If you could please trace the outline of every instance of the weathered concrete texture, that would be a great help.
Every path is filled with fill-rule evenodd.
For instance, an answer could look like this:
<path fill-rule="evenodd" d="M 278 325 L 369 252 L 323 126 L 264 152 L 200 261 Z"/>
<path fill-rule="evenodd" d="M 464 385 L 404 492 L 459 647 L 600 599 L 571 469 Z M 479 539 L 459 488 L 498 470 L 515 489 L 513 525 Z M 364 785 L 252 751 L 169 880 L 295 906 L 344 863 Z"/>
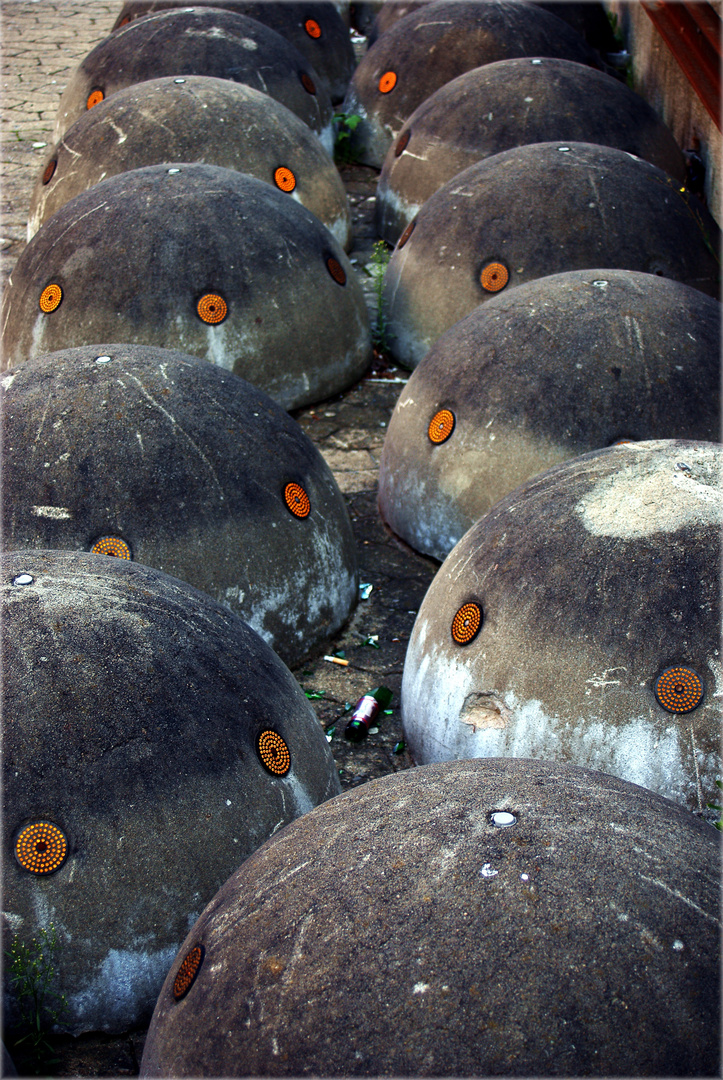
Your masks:
<path fill-rule="evenodd" d="M 77 196 L 58 211 L 32 239 L 17 262 L 4 298 L 2 320 L 5 365 L 12 366 L 44 353 L 97 342 L 125 342 L 171 348 L 207 359 L 251 381 L 288 409 L 319 400 L 349 385 L 363 373 L 370 358 L 370 330 L 363 294 L 343 249 L 310 212 L 273 186 L 229 169 L 199 164 L 149 166 L 115 176 Z M 49 284 L 63 292 L 56 310 L 44 311 L 38 304 Z M 217 297 L 205 322 L 197 309 L 204 296 Z"/>
<path fill-rule="evenodd" d="M 152 566 L 203 590 L 249 623 L 287 664 L 297 663 L 331 637 L 345 624 L 358 599 L 358 578 L 354 537 L 342 495 L 320 452 L 283 409 L 249 383 L 209 363 L 167 350 L 139 346 L 101 345 L 54 353 L 19 366 L 3 379 L 3 532 L 6 549 L 46 548 L 88 550 L 103 536 L 116 536 L 129 546 L 133 560 Z M 309 501 L 307 517 L 294 516 L 284 498 L 288 484 L 300 485 Z"/>
<path fill-rule="evenodd" d="M 280 102 L 250 87 L 227 80 L 196 75 L 147 80 L 120 90 L 79 117 L 58 144 L 50 146 L 37 178 L 30 207 L 28 238 L 66 202 L 100 181 L 124 171 L 166 162 L 201 162 L 246 172 L 286 192 L 322 220 L 345 250 L 351 245 L 351 221 L 345 190 L 333 161 L 310 128 Z"/>
<path fill-rule="evenodd" d="M 602 53 L 615 51 L 617 46 L 602 3 L 598 3 L 593 0 L 553 2 L 548 3 L 537 0 L 529 0 L 539 7 L 568 23 L 593 48 Z M 369 28 L 369 45 L 374 44 L 378 37 L 392 27 L 398 20 L 411 12 L 427 5 L 432 0 L 389 0 L 383 2 L 374 22 Z"/>
<path fill-rule="evenodd" d="M 295 47 L 269 27 L 253 19 L 220 9 L 197 10 L 187 8 L 148 16 L 131 23 L 104 39 L 83 60 L 69 81 L 61 97 L 53 137 L 57 142 L 72 124 L 88 109 L 96 93 L 103 99 L 131 84 L 163 76 L 202 75 L 225 78 L 251 86 L 280 101 L 317 133 L 329 152 L 333 152 L 333 131 L 331 102 L 314 69 Z"/>
<path fill-rule="evenodd" d="M 210 7 L 227 9 L 254 19 L 268 26 L 294 45 L 313 67 L 333 104 L 342 102 L 356 63 L 347 28 L 337 8 L 333 3 L 316 0 L 284 0 L 280 3 L 244 0 L 194 0 L 193 6 L 197 8 Z M 136 18 L 162 9 L 189 7 L 187 0 L 126 0 L 112 29 L 117 29 Z"/>
<path fill-rule="evenodd" d="M 560 57 L 583 63 L 595 63 L 595 55 L 577 33 L 559 19 L 530 5 L 505 2 L 480 4 L 471 0 L 438 0 L 404 17 L 382 35 L 362 59 L 353 76 L 343 107 L 343 112 L 358 114 L 362 119 L 353 132 L 352 146 L 360 161 L 380 168 L 393 141 L 412 112 L 438 88 L 466 71 L 491 62 L 518 56 L 543 56 Z"/>
<path fill-rule="evenodd" d="M 608 776 L 558 763 L 499 759 L 432 766 L 376 781 L 331 800 L 280 832 L 247 861 L 214 898 L 191 931 L 170 970 L 156 1007 L 143 1055 L 141 1076 L 632 1076 L 717 1075 L 719 1064 L 719 845 L 714 831 L 668 801 Z M 198 944 L 206 950 L 202 964 L 187 995 L 177 1002 L 171 990 L 182 960 Z M 493 813 L 513 814 L 515 824 L 497 828 Z"/>
<path fill-rule="evenodd" d="M 465 532 L 497 501 L 536 474 L 563 461 L 626 439 L 636 440 L 678 438 L 718 441 L 720 433 L 721 306 L 717 301 L 676 281 L 631 271 L 595 270 L 553 275 L 505 291 L 481 305 L 439 338 L 402 391 L 389 424 L 380 465 L 379 502 L 381 514 L 392 530 L 413 547 L 442 561 Z M 442 409 L 451 411 L 454 428 L 445 440 L 446 427 L 431 432 L 430 425 Z"/>
<path fill-rule="evenodd" d="M 63 1021 L 72 1034 L 87 1030 L 123 1031 L 147 1019 L 173 956 L 199 912 L 243 859 L 281 826 L 339 791 L 336 769 L 316 716 L 286 666 L 243 621 L 190 586 L 139 564 L 78 552 L 33 551 L 6 555 L 2 563 L 3 621 L 3 715 L 13 719 L 4 729 L 3 804 L 3 876 L 5 929 L 25 939 L 53 922 L 60 942 L 53 962 L 69 1006 Z M 67 858 L 56 872 L 42 875 L 24 869 L 13 853 L 21 829 L 35 821 L 50 821 L 67 838 Z M 271 729 L 287 744 L 291 769 L 276 776 L 262 764 L 257 739 Z"/>
<path fill-rule="evenodd" d="M 456 545 L 435 578 L 420 609 L 405 660 L 401 702 L 405 733 L 417 763 L 461 758 L 499 756 L 553 758 L 601 770 L 650 788 L 700 813 L 718 797 L 715 782 L 721 775 L 720 636 L 721 448 L 711 443 L 653 441 L 627 444 L 577 458 L 537 476 L 496 504 Z M 655 699 L 654 682 L 662 672 L 673 665 L 693 669 L 704 690 L 692 711 L 668 711 Z M 452 622 L 464 604 L 476 604 L 482 615 L 477 636 Z"/>
<path fill-rule="evenodd" d="M 428 199 L 394 251 L 385 278 L 384 291 L 393 356 L 407 367 L 414 368 L 437 339 L 456 322 L 501 291 L 534 279 L 577 269 L 612 268 L 634 270 L 675 279 L 717 298 L 719 287 L 719 227 L 701 203 L 662 170 L 621 150 L 584 143 L 547 142 L 523 146 L 491 156 L 457 175 Z"/>
<path fill-rule="evenodd" d="M 625 84 L 584 64 L 546 58 L 515 58 L 475 68 L 444 85 L 421 104 L 404 124 L 395 143 L 388 151 L 379 180 L 377 198 L 377 231 L 387 242 L 394 244 L 425 201 L 449 180 L 478 161 L 516 146 L 555 140 L 581 141 L 615 147 L 648 160 L 683 183 L 686 175 L 686 162 L 672 135 L 645 100 L 628 89 Z"/>

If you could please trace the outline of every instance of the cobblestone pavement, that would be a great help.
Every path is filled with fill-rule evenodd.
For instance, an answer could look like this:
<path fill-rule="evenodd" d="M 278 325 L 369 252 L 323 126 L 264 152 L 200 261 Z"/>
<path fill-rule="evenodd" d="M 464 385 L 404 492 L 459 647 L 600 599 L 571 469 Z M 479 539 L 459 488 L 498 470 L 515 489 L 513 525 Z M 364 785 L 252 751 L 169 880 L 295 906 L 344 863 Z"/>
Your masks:
<path fill-rule="evenodd" d="M 327 656 L 342 651 L 350 663 L 343 668 L 314 655 L 294 671 L 326 729 L 367 690 L 387 684 L 393 692 L 392 710 L 363 744 L 349 744 L 343 737 L 344 719 L 337 726 L 331 742 L 343 789 L 413 765 L 408 753 L 396 745 L 403 739 L 399 708 L 401 677 L 407 641 L 419 606 L 436 569 L 436 564 L 411 552 L 387 533 L 376 512 L 378 463 L 389 418 L 407 372 L 376 362 L 363 380 L 340 396 L 293 413 L 304 430 L 321 450 L 345 496 L 357 540 L 362 583 L 373 586 L 368 599 L 362 601 L 346 628 L 322 650 Z M 2 179 L 0 273 L 3 286 L 26 242 L 27 211 L 34 183 L 48 153 L 58 99 L 75 67 L 91 48 L 108 34 L 120 8 L 120 0 L 3 0 L 0 10 L 2 19 Z M 117 1038 L 92 1035 L 76 1039 L 55 1039 L 56 1062 L 50 1066 L 49 1076 L 137 1076 L 145 1032 Z M 375 313 L 373 281 L 368 272 L 374 241 L 373 215 L 377 172 L 357 165 L 341 167 L 352 211 L 355 240 L 350 256 L 360 272 L 372 319 Z"/>

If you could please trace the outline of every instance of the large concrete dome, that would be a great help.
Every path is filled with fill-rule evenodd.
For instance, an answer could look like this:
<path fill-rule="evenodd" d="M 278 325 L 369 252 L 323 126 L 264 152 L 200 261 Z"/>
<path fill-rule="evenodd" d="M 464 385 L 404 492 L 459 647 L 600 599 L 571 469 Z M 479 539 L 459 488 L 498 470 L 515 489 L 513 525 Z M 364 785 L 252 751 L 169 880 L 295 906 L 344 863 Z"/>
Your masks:
<path fill-rule="evenodd" d="M 226 9 L 252 18 L 266 25 L 291 42 L 313 67 L 333 103 L 340 103 L 343 99 L 355 65 L 354 53 L 346 26 L 335 4 L 318 0 L 284 0 L 280 3 L 271 3 L 265 0 L 193 0 L 194 8 L 212 7 Z M 137 18 L 161 10 L 189 6 L 187 0 L 125 0 L 113 28 L 118 29 Z"/>
<path fill-rule="evenodd" d="M 362 119 L 355 129 L 351 144 L 361 162 L 381 168 L 389 148 L 407 119 L 421 103 L 441 86 L 468 70 L 496 61 L 518 56 L 543 56 L 560 57 L 583 63 L 595 63 L 595 56 L 579 35 L 561 20 L 536 7 L 515 2 L 479 3 L 474 0 L 437 0 L 405 16 L 380 37 L 361 60 L 353 76 L 343 106 L 343 112 L 359 115 Z"/>
<path fill-rule="evenodd" d="M 355 541 L 344 500 L 322 455 L 293 419 L 267 396 L 243 380 L 209 363 L 168 350 L 116 344 L 84 347 L 48 355 L 18 366 L 4 380 L 2 431 L 4 545 L 10 549 L 55 548 L 115 552 L 114 545 L 127 557 L 191 583 L 247 621 L 289 666 L 297 663 L 340 629 L 353 610 L 359 593 Z"/>
<path fill-rule="evenodd" d="M 104 179 L 129 170 L 166 162 L 197 162 L 235 169 L 272 184 L 306 207 L 327 226 L 345 250 L 351 245 L 351 219 L 345 190 L 335 164 L 310 128 L 281 103 L 254 88 L 227 80 L 194 75 L 147 80 L 118 91 L 78 118 L 58 144 L 51 146 L 37 180 L 31 201 L 27 239 L 67 201 Z"/>
<path fill-rule="evenodd" d="M 669 801 L 614 778 L 559 763 L 497 759 L 428 766 L 386 776 L 336 797 L 281 831 L 244 863 L 203 912 L 173 963 L 154 1011 L 141 1067 L 141 1077 L 254 1076 L 626 1076 L 717 1075 L 719 1064 L 720 951 L 719 947 L 720 849 L 716 830 Z"/>
<path fill-rule="evenodd" d="M 714 299 L 671 279 L 622 270 L 575 271 L 537 279 L 493 297 L 440 336 L 404 386 L 389 423 L 380 463 L 379 504 L 382 516 L 394 532 L 415 549 L 442 560 L 462 536 L 493 504 L 532 476 L 563 461 L 623 440 L 683 438 L 718 441 L 720 432 L 721 305 Z"/>
<path fill-rule="evenodd" d="M 5 925 L 25 941 L 52 922 L 57 932 L 57 990 L 68 998 L 62 1023 L 72 1035 L 87 1031 L 125 1031 L 148 1020 L 170 962 L 195 919 L 237 866 L 277 829 L 340 790 L 337 772 L 321 726 L 301 689 L 278 657 L 241 619 L 190 586 L 141 565 L 81 552 L 28 551 L 6 555 L 2 561 L 4 762 L 3 767 L 3 899 Z"/>
<path fill-rule="evenodd" d="M 80 116 L 116 91 L 132 84 L 165 76 L 200 75 L 224 78 L 252 86 L 284 104 L 318 134 L 329 152 L 333 151 L 333 131 L 331 102 L 316 73 L 303 55 L 288 41 L 269 27 L 253 19 L 225 10 L 187 7 L 178 11 L 164 11 L 133 22 L 101 41 L 84 59 L 70 78 L 60 99 L 53 137 L 56 143 Z"/>
<path fill-rule="evenodd" d="M 717 799 L 721 770 L 720 639 L 721 479 L 722 449 L 717 444 L 682 441 L 655 441 L 627 444 L 583 456 L 545 472 L 501 500 L 462 537 L 435 576 L 418 613 L 405 660 L 402 690 L 404 734 L 417 763 L 472 757 L 531 757 L 561 760 L 607 772 L 646 787 L 699 812 Z"/>
<path fill-rule="evenodd" d="M 683 183 L 686 175 L 686 162 L 673 136 L 649 104 L 620 81 L 586 65 L 566 60 L 536 57 L 505 60 L 474 69 L 445 84 L 418 107 L 403 126 L 396 141 L 387 154 L 379 180 L 376 207 L 377 233 L 393 245 L 427 199 L 457 174 L 485 158 L 520 145 L 557 140 L 572 140 L 615 147 L 648 160 Z"/>
<path fill-rule="evenodd" d="M 318 219 L 284 192 L 250 176 L 216 166 L 183 163 L 145 167 L 110 178 L 68 201 L 35 235 L 16 262 L 3 302 L 4 361 L 7 367 L 48 352 L 99 342 L 137 343 L 176 349 L 211 361 L 258 385 L 287 409 L 320 400 L 347 387 L 365 372 L 371 352 L 369 320 L 363 292 L 344 251 Z"/>
<path fill-rule="evenodd" d="M 701 203 L 661 169 L 622 150 L 584 143 L 545 142 L 523 146 L 496 154 L 461 172 L 429 198 L 402 235 L 385 274 L 384 295 L 392 354 L 404 365 L 413 369 L 443 332 L 492 297 L 524 282 L 567 271 L 605 267 L 632 270 L 673 278 L 717 298 L 719 287 L 718 251 L 720 234 L 717 224 Z"/>

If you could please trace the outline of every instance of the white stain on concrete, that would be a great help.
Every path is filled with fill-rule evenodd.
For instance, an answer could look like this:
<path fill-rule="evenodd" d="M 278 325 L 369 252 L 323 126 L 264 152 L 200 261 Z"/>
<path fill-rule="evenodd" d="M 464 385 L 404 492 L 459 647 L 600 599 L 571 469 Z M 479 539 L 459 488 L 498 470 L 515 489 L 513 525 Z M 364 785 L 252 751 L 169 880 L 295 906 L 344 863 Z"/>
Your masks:
<path fill-rule="evenodd" d="M 180 940 L 175 944 L 153 951 L 147 949 L 127 950 L 110 949 L 102 963 L 82 990 L 68 997 L 69 1013 L 78 1031 L 103 1030 L 125 1030 L 135 1022 L 140 1011 L 150 1011 L 155 1003 L 164 980 L 181 944 Z"/>
<path fill-rule="evenodd" d="M 56 520 L 67 520 L 73 517 L 72 512 L 67 508 L 51 506 L 42 506 L 34 505 L 31 512 L 38 517 Z"/>

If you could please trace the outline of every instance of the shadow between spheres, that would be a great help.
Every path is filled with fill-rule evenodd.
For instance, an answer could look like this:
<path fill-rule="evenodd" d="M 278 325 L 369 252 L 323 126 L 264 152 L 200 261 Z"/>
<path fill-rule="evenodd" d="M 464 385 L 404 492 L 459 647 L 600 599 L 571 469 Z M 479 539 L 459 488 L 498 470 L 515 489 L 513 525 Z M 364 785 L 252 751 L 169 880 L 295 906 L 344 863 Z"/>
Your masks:
<path fill-rule="evenodd" d="M 4 296 L 2 310 L 4 362 L 7 368 L 41 354 L 98 342 L 121 342 L 175 349 L 210 361 L 247 379 L 288 409 L 319 401 L 349 386 L 363 374 L 371 356 L 371 334 L 364 294 L 347 256 L 323 224 L 305 208 L 271 185 L 236 171 L 209 165 L 183 164 L 149 166 L 109 178 L 72 199 L 44 224 L 19 257 Z"/>
<path fill-rule="evenodd" d="M 122 1032 L 147 1021 L 172 958 L 202 908 L 246 856 L 283 825 L 341 790 L 337 772 L 321 726 L 300 687 L 278 657 L 241 619 L 190 586 L 150 568 L 100 555 L 76 552 L 30 551 L 5 555 L 2 564 L 4 682 L 3 845 L 4 932 L 26 940 L 51 921 L 57 930 L 58 992 L 68 996 L 63 1026 L 74 1036 L 86 1031 Z M 13 1001 L 6 998 L 6 1026 L 14 1026 Z"/>
<path fill-rule="evenodd" d="M 719 1064 L 719 833 L 667 800 L 607 775 L 554 762 L 497 759 L 426 766 L 387 776 L 342 794 L 282 830 L 245 862 L 214 898 L 186 938 L 161 991 L 145 1045 L 140 1076 L 152 1076 L 627 1076 L 716 1075 Z"/>
<path fill-rule="evenodd" d="M 6 548 L 95 550 L 153 566 L 200 589 L 241 617 L 291 666 L 331 637 L 347 620 L 359 598 L 355 540 L 344 500 L 319 450 L 279 405 L 245 381 L 204 361 L 163 349 L 112 344 L 80 348 L 43 356 L 13 369 L 2 381 L 3 532 Z"/>

